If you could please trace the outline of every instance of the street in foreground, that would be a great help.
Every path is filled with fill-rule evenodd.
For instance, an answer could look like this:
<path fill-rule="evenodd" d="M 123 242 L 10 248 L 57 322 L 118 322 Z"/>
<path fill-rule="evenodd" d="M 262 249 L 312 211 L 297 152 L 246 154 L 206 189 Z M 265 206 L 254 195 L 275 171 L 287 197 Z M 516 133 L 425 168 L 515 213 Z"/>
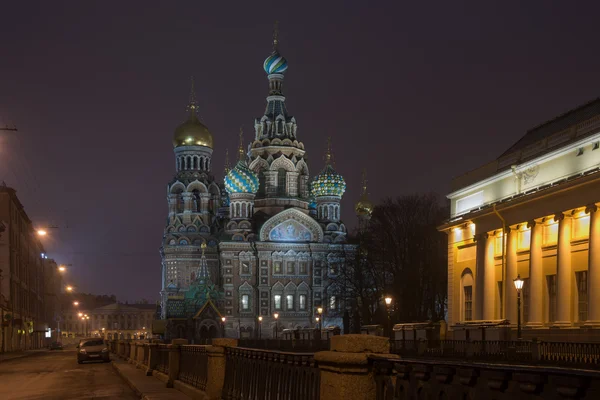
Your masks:
<path fill-rule="evenodd" d="M 19 399 L 138 399 L 136 395 L 116 373 L 110 363 L 85 363 L 81 365 L 77 363 L 75 351 L 70 350 L 46 352 L 0 363 L 0 399 L 8 400 Z"/>

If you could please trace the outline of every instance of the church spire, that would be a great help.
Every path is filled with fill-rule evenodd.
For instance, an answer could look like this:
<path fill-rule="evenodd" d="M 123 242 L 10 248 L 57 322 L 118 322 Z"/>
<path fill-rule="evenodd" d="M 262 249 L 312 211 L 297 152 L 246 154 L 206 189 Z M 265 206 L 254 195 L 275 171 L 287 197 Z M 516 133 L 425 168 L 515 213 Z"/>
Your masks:
<path fill-rule="evenodd" d="M 366 169 L 363 169 L 362 176 L 362 196 L 367 196 L 367 174 Z"/>
<path fill-rule="evenodd" d="M 205 284 L 209 282 L 210 280 L 210 276 L 205 255 L 205 250 L 207 246 L 205 242 L 201 243 L 201 248 L 202 252 L 201 257 L 200 264 L 198 269 L 197 278 L 200 282 Z"/>
<path fill-rule="evenodd" d="M 226 149 L 225 154 L 224 173 L 225 175 L 229 172 L 231 168 L 230 167 L 229 154 L 228 149 Z"/>
<path fill-rule="evenodd" d="M 187 107 L 187 111 L 189 111 L 191 116 L 196 116 L 197 111 L 198 107 L 198 103 L 196 98 L 195 87 L 194 77 L 192 75 L 191 80 L 191 85 L 189 98 Z"/>
<path fill-rule="evenodd" d="M 239 138 L 238 157 L 239 161 L 240 161 L 244 162 L 246 159 L 246 155 L 244 151 L 243 142 L 243 129 L 244 128 L 240 127 Z"/>
<path fill-rule="evenodd" d="M 278 21 L 276 20 L 274 24 L 273 35 L 273 52 L 276 53 L 278 52 L 278 40 L 279 32 L 278 25 Z"/>
<path fill-rule="evenodd" d="M 327 139 L 327 148 L 324 157 L 325 164 L 328 165 L 335 164 L 334 159 L 333 161 L 333 156 L 331 148 L 331 139 L 330 135 Z"/>

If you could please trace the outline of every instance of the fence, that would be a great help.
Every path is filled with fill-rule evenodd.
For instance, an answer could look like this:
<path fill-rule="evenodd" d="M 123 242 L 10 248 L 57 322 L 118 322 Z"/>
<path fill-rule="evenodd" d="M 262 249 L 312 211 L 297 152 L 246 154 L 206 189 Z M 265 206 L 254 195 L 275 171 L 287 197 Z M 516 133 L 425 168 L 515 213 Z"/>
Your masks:
<path fill-rule="evenodd" d="M 547 367 L 482 363 L 447 360 L 409 360 L 372 356 L 368 359 L 372 363 L 375 382 L 375 400 L 418 399 L 484 399 L 488 398 L 509 399 L 557 398 L 597 399 L 600 391 L 600 372 Z"/>
<path fill-rule="evenodd" d="M 422 357 L 456 359 L 464 359 L 489 362 L 503 362 L 548 365 L 593 368 L 600 368 L 600 343 L 541 342 L 536 340 L 502 341 L 439 340 L 391 340 L 391 353 L 397 354 L 403 357 Z"/>
<path fill-rule="evenodd" d="M 170 352 L 169 345 L 163 344 L 158 344 L 157 357 L 156 370 L 165 374 L 169 374 L 169 350 Z"/>
<path fill-rule="evenodd" d="M 330 343 L 329 339 L 294 339 L 290 340 L 278 339 L 240 339 L 237 346 L 246 348 L 268 350 L 275 350 L 289 352 L 313 352 L 329 350 Z"/>
<path fill-rule="evenodd" d="M 179 380 L 185 383 L 193 386 L 201 390 L 205 390 L 207 381 L 208 371 L 208 354 L 205 346 L 191 345 L 182 345 L 180 348 L 180 359 Z"/>
<path fill-rule="evenodd" d="M 320 373 L 314 359 L 314 354 L 309 353 L 303 354 L 241 348 L 226 348 L 226 363 L 225 380 L 223 390 L 223 399 L 229 400 L 248 399 L 297 400 L 319 400 L 320 380 Z"/>

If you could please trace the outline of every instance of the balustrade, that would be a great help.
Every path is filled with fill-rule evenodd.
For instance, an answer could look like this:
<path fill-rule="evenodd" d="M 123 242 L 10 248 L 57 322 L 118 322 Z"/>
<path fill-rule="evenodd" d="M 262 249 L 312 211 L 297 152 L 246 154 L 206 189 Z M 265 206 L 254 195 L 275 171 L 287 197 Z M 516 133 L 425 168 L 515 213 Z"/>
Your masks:
<path fill-rule="evenodd" d="M 158 344 L 157 357 L 156 370 L 165 374 L 169 374 L 169 351 L 170 353 L 169 345 L 163 344 Z"/>

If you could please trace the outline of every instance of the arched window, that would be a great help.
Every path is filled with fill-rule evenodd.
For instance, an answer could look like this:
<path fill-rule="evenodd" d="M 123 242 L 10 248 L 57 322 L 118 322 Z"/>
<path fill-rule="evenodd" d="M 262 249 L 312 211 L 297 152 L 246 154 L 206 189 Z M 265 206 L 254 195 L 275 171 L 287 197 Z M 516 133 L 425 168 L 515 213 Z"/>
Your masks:
<path fill-rule="evenodd" d="M 235 206 L 235 217 L 240 217 L 241 212 L 240 207 L 240 203 L 236 203 Z"/>
<path fill-rule="evenodd" d="M 194 156 L 193 159 L 193 164 L 192 168 L 195 169 L 197 169 L 197 161 L 198 163 L 197 159 L 198 161 L 197 157 Z"/>
<path fill-rule="evenodd" d="M 287 191 L 286 184 L 286 175 L 287 173 L 285 169 L 281 168 L 278 171 L 278 184 L 277 182 L 278 190 L 278 195 L 283 196 L 285 196 Z"/>
<path fill-rule="evenodd" d="M 259 183 L 258 196 L 263 196 L 265 195 L 266 187 L 266 182 L 265 177 L 264 170 L 260 170 L 258 173 Z"/>
<path fill-rule="evenodd" d="M 468 268 L 463 271 L 461 278 L 461 312 L 460 319 L 463 321 L 469 321 L 473 319 L 473 278 L 472 271 Z"/>

